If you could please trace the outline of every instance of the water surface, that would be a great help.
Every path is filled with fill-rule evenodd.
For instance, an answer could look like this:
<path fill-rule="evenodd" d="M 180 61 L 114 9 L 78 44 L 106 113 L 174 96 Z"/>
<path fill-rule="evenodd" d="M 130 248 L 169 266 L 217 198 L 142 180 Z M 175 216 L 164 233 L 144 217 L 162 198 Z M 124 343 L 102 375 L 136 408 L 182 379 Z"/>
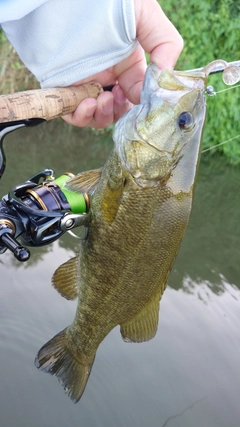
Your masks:
<path fill-rule="evenodd" d="M 240 278 L 239 256 L 240 234 L 239 170 L 225 165 L 221 160 L 213 160 L 209 164 L 202 157 L 197 184 L 195 201 L 190 223 L 175 264 L 169 279 L 169 284 L 162 299 L 158 332 L 153 340 L 140 344 L 127 344 L 122 341 L 118 327 L 113 330 L 100 346 L 86 390 L 80 402 L 74 405 L 66 395 L 56 379 L 37 370 L 33 363 L 35 355 L 40 347 L 54 335 L 72 322 L 77 303 L 66 301 L 51 286 L 51 277 L 55 268 L 75 254 L 78 243 L 67 234 L 62 239 L 47 247 L 31 250 L 32 255 L 27 263 L 21 264 L 8 252 L 0 256 L 1 285 L 0 290 L 0 376 L 0 404 L 1 426 L 6 427 L 113 427 L 240 427 L 240 375 L 239 371 L 240 349 Z M 20 130 L 6 138 L 7 170 L 1 182 L 1 196 L 17 184 L 24 181 L 37 172 L 48 167 L 54 169 L 57 176 L 66 171 L 77 172 L 101 166 L 104 162 L 112 146 L 110 138 L 103 139 L 101 133 L 94 135 L 89 131 L 72 128 L 57 121 L 29 130 Z"/>

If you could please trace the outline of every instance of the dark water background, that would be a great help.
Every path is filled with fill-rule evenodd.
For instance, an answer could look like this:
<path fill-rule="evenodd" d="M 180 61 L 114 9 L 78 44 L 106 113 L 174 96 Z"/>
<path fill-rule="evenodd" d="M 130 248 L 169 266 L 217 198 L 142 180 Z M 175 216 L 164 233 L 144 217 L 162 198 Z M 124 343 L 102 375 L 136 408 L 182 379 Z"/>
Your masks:
<path fill-rule="evenodd" d="M 66 395 L 56 379 L 37 370 L 33 363 L 35 355 L 40 347 L 54 335 L 72 322 L 77 303 L 66 301 L 51 286 L 51 277 L 56 267 L 71 257 L 77 249 L 77 241 L 68 235 L 48 247 L 31 250 L 32 256 L 26 264 L 19 264 L 9 252 L 0 256 L 0 427 L 147 427 L 240 427 L 240 232 L 239 169 L 228 166 L 218 159 L 207 163 L 203 154 L 198 177 L 195 201 L 190 223 L 162 300 L 158 333 L 152 341 L 140 344 L 127 344 L 122 341 L 118 328 L 114 329 L 100 346 L 86 390 L 80 402 L 74 405 Z M 2 196 L 15 185 L 24 181 L 37 172 L 48 167 L 54 169 L 56 177 L 67 171 L 77 172 L 101 166 L 104 162 L 112 146 L 110 137 L 103 139 L 101 133 L 95 136 L 90 131 L 73 128 L 57 121 L 29 130 L 20 130 L 6 138 L 7 170 L 1 182 L 0 192 Z"/>

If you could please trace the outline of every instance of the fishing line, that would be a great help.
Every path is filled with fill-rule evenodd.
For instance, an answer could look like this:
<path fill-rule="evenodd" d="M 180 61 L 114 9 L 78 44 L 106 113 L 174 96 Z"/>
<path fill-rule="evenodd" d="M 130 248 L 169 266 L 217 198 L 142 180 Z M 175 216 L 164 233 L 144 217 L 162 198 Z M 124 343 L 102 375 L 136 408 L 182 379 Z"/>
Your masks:
<path fill-rule="evenodd" d="M 214 90 L 213 86 L 207 86 L 206 90 L 205 91 L 206 95 L 209 95 L 207 96 L 212 97 L 219 93 L 234 89 L 238 87 L 240 87 L 240 84 L 239 84 L 237 85 L 236 85 L 232 87 L 227 88 L 217 91 Z"/>
<path fill-rule="evenodd" d="M 232 138 L 218 144 L 206 149 L 201 152 L 203 153 L 209 151 L 219 146 L 229 142 L 239 137 L 240 137 L 240 134 L 239 134 L 234 137 L 232 137 Z"/>
<path fill-rule="evenodd" d="M 240 84 L 238 84 L 238 85 L 220 90 L 216 92 L 214 90 L 212 86 L 208 86 L 206 89 L 206 94 L 211 97 L 211 96 L 215 96 L 216 94 L 240 87 Z M 204 153 L 232 141 L 233 140 L 240 137 L 240 134 L 237 135 L 229 139 L 218 144 L 203 150 L 202 153 Z"/>
<path fill-rule="evenodd" d="M 236 85 L 232 87 L 226 88 L 216 92 L 215 93 L 214 91 L 215 95 L 219 93 L 234 89 L 238 87 L 240 87 L 240 84 L 239 84 L 237 85 Z"/>

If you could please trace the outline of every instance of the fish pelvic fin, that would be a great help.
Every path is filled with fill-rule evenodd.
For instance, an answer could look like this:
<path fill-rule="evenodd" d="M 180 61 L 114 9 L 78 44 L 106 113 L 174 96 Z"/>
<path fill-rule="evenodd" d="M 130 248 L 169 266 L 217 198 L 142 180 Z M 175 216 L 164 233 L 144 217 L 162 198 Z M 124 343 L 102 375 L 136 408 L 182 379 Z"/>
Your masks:
<path fill-rule="evenodd" d="M 120 330 L 123 340 L 127 342 L 141 342 L 148 341 L 154 337 L 157 331 L 158 326 L 159 312 L 159 296 L 153 300 L 144 307 L 138 314 L 128 321 L 120 325 Z"/>
<path fill-rule="evenodd" d="M 55 289 L 59 292 L 61 296 L 65 297 L 68 300 L 74 300 L 78 295 L 78 288 L 80 281 L 80 275 L 79 256 L 75 256 L 77 257 L 72 258 L 63 264 L 59 266 L 53 275 L 52 280 L 52 284 Z"/>
<path fill-rule="evenodd" d="M 39 351 L 35 359 L 35 366 L 42 371 L 57 377 L 59 381 L 64 388 L 64 390 L 74 403 L 78 402 L 82 395 L 86 386 L 94 360 L 95 356 L 90 360 L 89 360 L 84 356 L 74 350 L 71 338 L 67 333 L 67 327 L 45 344 Z"/>
<path fill-rule="evenodd" d="M 67 182 L 65 186 L 68 190 L 73 191 L 84 193 L 86 193 L 90 195 L 93 194 L 98 184 L 101 177 L 102 172 L 102 168 L 92 170 L 80 173 L 69 180 Z"/>

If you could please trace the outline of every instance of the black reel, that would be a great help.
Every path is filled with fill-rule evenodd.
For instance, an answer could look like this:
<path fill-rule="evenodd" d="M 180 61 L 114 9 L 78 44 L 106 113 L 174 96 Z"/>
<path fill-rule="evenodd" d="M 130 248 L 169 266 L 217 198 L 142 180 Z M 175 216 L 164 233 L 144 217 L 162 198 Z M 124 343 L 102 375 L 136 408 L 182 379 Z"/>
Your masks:
<path fill-rule="evenodd" d="M 89 199 L 87 194 L 77 194 L 65 189 L 65 183 L 74 175 L 70 173 L 66 173 L 54 180 L 54 173 L 52 169 L 45 169 L 32 177 L 24 183 L 16 186 L 6 195 L 0 200 L 0 255 L 8 249 L 13 252 L 14 256 L 20 261 L 27 261 L 30 256 L 30 251 L 24 246 L 35 247 L 46 245 L 51 243 L 73 228 L 86 224 L 86 214 L 89 208 Z M 2 143 L 5 135 L 23 126 L 33 126 L 45 121 L 41 119 L 32 119 L 19 122 L 14 122 L 0 125 L 0 179 L 2 176 L 6 166 L 6 158 L 4 152 Z M 20 238 L 20 243 L 16 239 Z"/>

